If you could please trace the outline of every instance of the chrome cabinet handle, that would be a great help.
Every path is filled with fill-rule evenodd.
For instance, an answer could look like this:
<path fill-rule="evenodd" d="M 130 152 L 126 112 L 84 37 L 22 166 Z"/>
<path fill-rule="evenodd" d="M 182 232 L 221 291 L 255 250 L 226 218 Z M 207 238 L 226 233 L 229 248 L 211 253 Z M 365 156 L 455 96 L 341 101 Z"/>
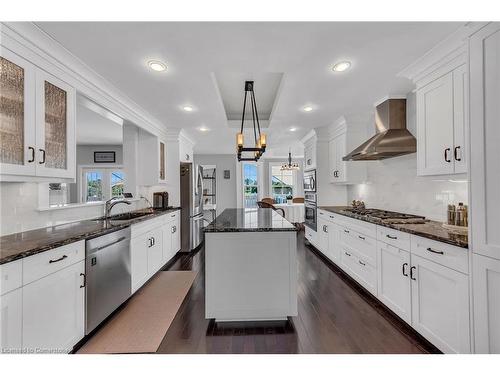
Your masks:
<path fill-rule="evenodd" d="M 415 280 L 417 279 L 413 277 L 413 271 L 417 268 L 414 266 L 413 265 L 410 269 L 410 276 L 411 280 Z"/>
<path fill-rule="evenodd" d="M 359 236 L 357 237 L 363 240 L 367 239 L 366 238 L 362 236 L 357 235 Z"/>
<path fill-rule="evenodd" d="M 39 149 L 39 150 L 42 154 L 42 161 L 39 161 L 39 164 L 44 164 L 46 161 L 46 151 L 43 149 Z"/>
<path fill-rule="evenodd" d="M 444 158 L 446 162 L 450 163 L 451 161 L 451 159 L 449 159 L 448 154 L 449 150 L 450 152 L 451 150 L 450 148 L 446 148 L 444 151 Z"/>
<path fill-rule="evenodd" d="M 456 161 L 460 161 L 462 160 L 461 157 L 456 156 L 458 155 L 458 152 L 461 148 L 461 146 L 456 146 L 454 149 L 454 157 Z"/>
<path fill-rule="evenodd" d="M 393 240 L 397 239 L 397 236 L 392 236 L 388 234 L 385 236 L 390 239 L 395 239 Z"/>
<path fill-rule="evenodd" d="M 442 251 L 435 250 L 429 247 L 428 246 L 427 251 L 437 254 L 444 255 L 444 252 Z"/>
<path fill-rule="evenodd" d="M 28 163 L 31 163 L 35 161 L 35 148 L 30 146 L 28 148 L 31 152 L 31 159 L 28 160 Z"/>
<path fill-rule="evenodd" d="M 84 288 L 86 285 L 86 274 L 82 273 L 80 273 L 80 276 L 83 276 L 83 285 L 80 285 L 80 288 Z"/>
<path fill-rule="evenodd" d="M 171 233 L 175 233 L 177 229 L 176 226 L 173 226 L 171 230 Z"/>
<path fill-rule="evenodd" d="M 325 230 L 324 228 L 325 233 L 328 233 L 328 226 L 326 225 L 324 226 Z"/>
<path fill-rule="evenodd" d="M 67 255 L 64 255 L 59 258 L 54 260 L 49 260 L 49 264 L 58 262 L 63 260 L 67 258 Z"/>
<path fill-rule="evenodd" d="M 406 277 L 408 277 L 409 276 L 407 272 L 406 273 L 406 268 L 408 265 L 408 263 L 403 263 L 402 268 L 402 274 Z"/>

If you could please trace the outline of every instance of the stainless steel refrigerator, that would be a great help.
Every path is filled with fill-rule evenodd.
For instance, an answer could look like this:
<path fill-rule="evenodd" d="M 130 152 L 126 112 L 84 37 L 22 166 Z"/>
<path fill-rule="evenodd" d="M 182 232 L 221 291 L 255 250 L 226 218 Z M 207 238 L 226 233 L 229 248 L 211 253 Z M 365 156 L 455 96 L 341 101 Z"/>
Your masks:
<path fill-rule="evenodd" d="M 195 166 L 191 163 L 181 163 L 180 168 L 180 192 L 181 214 L 181 251 L 188 252 L 195 249 L 202 243 L 204 238 L 203 225 L 203 170 L 201 166 Z"/>

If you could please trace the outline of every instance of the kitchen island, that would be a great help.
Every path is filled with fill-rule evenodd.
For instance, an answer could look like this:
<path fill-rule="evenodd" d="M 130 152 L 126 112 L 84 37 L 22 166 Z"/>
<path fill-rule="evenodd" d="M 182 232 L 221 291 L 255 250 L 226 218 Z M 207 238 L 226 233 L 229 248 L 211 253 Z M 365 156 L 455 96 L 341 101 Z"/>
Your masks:
<path fill-rule="evenodd" d="M 206 318 L 218 321 L 239 321 L 284 320 L 288 317 L 297 315 L 297 262 L 296 257 L 297 249 L 296 228 L 278 213 L 269 208 L 235 209 L 225 209 L 205 230 Z"/>

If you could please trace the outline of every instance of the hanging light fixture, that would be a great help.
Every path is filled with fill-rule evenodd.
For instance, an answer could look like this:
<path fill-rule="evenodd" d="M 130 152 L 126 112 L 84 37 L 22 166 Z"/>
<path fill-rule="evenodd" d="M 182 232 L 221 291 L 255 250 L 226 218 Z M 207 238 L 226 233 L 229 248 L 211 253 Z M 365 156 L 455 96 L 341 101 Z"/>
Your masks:
<path fill-rule="evenodd" d="M 265 151 L 267 145 L 266 142 L 266 135 L 260 131 L 260 127 L 254 91 L 253 89 L 254 81 L 245 81 L 245 94 L 244 99 L 242 119 L 240 132 L 236 134 L 237 153 L 238 161 L 258 161 Z M 250 93 L 250 103 L 252 111 L 253 128 L 255 145 L 254 147 L 244 147 L 244 138 L 243 134 L 246 106 L 248 93 Z M 242 152 L 250 152 L 253 157 L 243 157 Z"/>
<path fill-rule="evenodd" d="M 291 150 L 289 148 L 288 163 L 283 164 L 280 169 L 281 170 L 299 170 L 300 168 L 298 163 L 297 162 L 293 162 L 292 164 Z"/>

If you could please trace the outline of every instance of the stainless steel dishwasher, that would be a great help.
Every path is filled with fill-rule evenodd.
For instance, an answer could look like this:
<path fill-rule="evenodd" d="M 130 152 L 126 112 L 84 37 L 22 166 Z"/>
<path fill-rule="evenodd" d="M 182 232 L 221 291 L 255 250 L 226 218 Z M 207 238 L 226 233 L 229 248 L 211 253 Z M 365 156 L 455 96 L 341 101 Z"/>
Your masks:
<path fill-rule="evenodd" d="M 86 335 L 94 329 L 118 307 L 131 296 L 130 238 L 131 234 L 130 227 L 122 230 L 117 231 L 92 239 L 86 241 L 86 308 Z"/>

